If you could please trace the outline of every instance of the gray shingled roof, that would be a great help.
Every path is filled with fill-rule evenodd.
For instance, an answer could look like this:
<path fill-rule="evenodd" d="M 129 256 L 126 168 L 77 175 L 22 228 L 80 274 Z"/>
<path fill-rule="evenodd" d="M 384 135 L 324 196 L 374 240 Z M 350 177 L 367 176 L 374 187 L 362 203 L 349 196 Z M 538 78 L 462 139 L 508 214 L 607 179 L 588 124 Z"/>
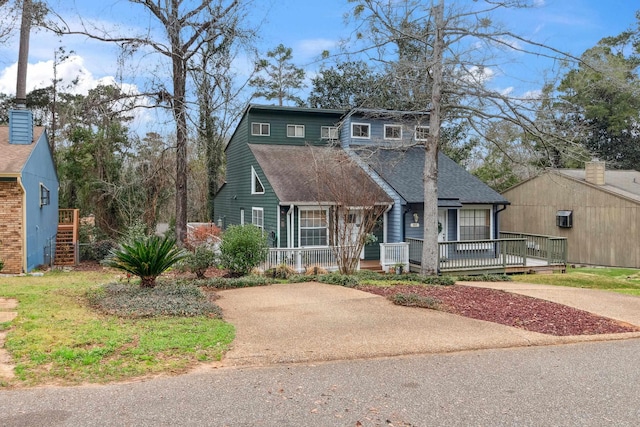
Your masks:
<path fill-rule="evenodd" d="M 640 172 L 633 170 L 605 170 L 605 174 L 604 185 L 597 187 L 607 191 L 640 202 Z M 585 178 L 586 174 L 585 169 L 554 169 L 553 172 L 570 177 L 579 181 L 586 182 Z"/>
<path fill-rule="evenodd" d="M 373 197 L 380 204 L 391 204 L 392 200 L 377 184 L 340 149 L 331 149 L 323 147 L 259 144 L 248 144 L 251 150 L 277 196 L 280 202 L 284 204 L 315 203 L 321 202 L 332 203 L 336 201 L 332 193 L 341 189 L 329 188 L 318 184 L 318 169 L 336 179 L 335 183 L 347 189 L 364 189 L 356 192 L 345 191 L 345 193 L 352 193 L 347 204 L 351 206 L 368 206 L 373 203 L 368 198 Z M 339 161 L 344 161 L 343 167 L 336 166 Z"/>
<path fill-rule="evenodd" d="M 421 147 L 412 147 L 405 151 L 391 150 L 378 150 L 371 152 L 357 150 L 361 157 L 402 197 L 409 203 L 420 203 L 424 202 L 423 170 L 425 157 L 425 150 Z M 509 203 L 506 199 L 445 155 L 439 152 L 438 163 L 438 193 L 439 205 L 456 207 L 456 199 L 461 203 L 488 204 L 501 203 Z"/>

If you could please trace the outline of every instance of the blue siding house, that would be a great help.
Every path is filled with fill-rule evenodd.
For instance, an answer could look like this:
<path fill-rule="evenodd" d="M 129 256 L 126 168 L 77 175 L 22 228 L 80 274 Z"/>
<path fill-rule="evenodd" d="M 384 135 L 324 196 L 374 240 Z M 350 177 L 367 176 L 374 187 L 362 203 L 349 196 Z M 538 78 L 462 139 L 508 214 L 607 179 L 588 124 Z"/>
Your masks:
<path fill-rule="evenodd" d="M 0 127 L 0 257 L 5 265 L 1 273 L 16 273 L 29 272 L 41 265 L 48 264 L 55 244 L 58 222 L 58 191 L 59 183 L 45 128 L 32 126 L 31 112 L 27 110 L 11 110 L 10 115 L 10 125 Z"/>

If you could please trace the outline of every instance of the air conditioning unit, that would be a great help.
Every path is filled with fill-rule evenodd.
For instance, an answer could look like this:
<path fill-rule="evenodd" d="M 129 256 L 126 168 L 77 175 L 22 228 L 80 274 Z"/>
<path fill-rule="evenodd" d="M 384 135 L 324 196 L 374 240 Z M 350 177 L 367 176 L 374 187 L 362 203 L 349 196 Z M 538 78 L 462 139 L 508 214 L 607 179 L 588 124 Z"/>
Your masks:
<path fill-rule="evenodd" d="M 556 225 L 561 228 L 572 228 L 573 224 L 573 212 L 570 210 L 559 210 L 558 212 L 557 210 L 556 221 Z"/>

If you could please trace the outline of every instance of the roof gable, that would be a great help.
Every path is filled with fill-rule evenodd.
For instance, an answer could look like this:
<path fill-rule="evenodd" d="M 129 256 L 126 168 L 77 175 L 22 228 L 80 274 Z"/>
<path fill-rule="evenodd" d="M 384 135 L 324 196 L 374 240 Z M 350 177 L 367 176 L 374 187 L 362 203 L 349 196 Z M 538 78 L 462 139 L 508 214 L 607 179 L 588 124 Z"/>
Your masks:
<path fill-rule="evenodd" d="M 425 156 L 425 151 L 423 147 L 412 147 L 405 150 L 388 150 L 380 149 L 372 151 L 357 150 L 358 154 L 386 181 L 409 203 L 424 203 L 424 192 L 423 175 Z M 483 182 L 442 153 L 438 153 L 438 199 L 458 200 L 462 203 L 484 204 L 509 203 L 506 199 Z"/>
<path fill-rule="evenodd" d="M 330 204 L 336 202 L 331 190 L 323 185 L 316 172 L 315 164 L 320 164 L 323 171 L 339 180 L 342 186 L 346 188 L 363 188 L 362 192 L 351 192 L 353 199 L 348 203 L 352 206 L 365 205 L 371 204 L 366 198 L 373 196 L 378 203 L 383 204 L 393 203 L 391 198 L 359 167 L 349 159 L 342 149 L 325 147 L 254 144 L 249 144 L 250 149 L 279 200 L 281 204 L 315 203 L 324 202 Z M 336 163 L 340 162 L 342 166 L 328 162 L 327 155 Z"/>

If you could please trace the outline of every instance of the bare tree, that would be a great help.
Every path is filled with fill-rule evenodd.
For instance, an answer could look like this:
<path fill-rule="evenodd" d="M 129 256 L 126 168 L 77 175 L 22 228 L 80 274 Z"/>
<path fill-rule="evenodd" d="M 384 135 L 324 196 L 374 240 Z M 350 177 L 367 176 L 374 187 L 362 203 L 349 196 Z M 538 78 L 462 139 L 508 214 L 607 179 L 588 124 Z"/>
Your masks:
<path fill-rule="evenodd" d="M 424 241 L 421 266 L 421 274 L 436 274 L 438 265 L 437 240 L 437 154 L 441 143 L 443 119 L 455 123 L 463 123 L 480 136 L 493 121 L 506 121 L 525 129 L 531 140 L 548 140 L 547 129 L 540 129 L 535 122 L 537 99 L 530 97 L 520 97 L 488 88 L 486 84 L 493 71 L 509 60 L 508 56 L 514 53 L 561 60 L 577 60 L 557 49 L 525 38 L 504 28 L 491 18 L 498 10 L 516 7 L 530 7 L 536 2 L 525 0 L 485 0 L 463 5 L 452 1 L 447 8 L 445 0 L 422 1 L 416 0 L 348 0 L 355 4 L 353 17 L 360 24 L 356 33 L 361 53 L 369 52 L 372 58 L 379 60 L 386 66 L 393 66 L 407 92 L 421 87 L 420 93 L 431 93 L 426 102 L 416 104 L 410 110 L 430 112 L 429 135 L 423 145 L 425 150 L 424 178 Z M 412 61 L 403 61 L 403 54 L 409 49 Z M 555 135 L 556 141 L 563 137 Z"/>
<path fill-rule="evenodd" d="M 176 234 L 179 241 L 183 242 L 186 237 L 187 209 L 187 152 L 188 134 L 187 123 L 188 103 L 187 90 L 189 63 L 204 46 L 225 44 L 237 37 L 236 16 L 242 12 L 243 6 L 240 0 L 201 0 L 197 1 L 175 0 L 169 1 L 139 0 L 128 0 L 131 4 L 142 9 L 137 11 L 133 9 L 131 13 L 149 16 L 151 24 L 159 26 L 163 34 L 158 33 L 152 28 L 140 35 L 119 34 L 115 31 L 89 27 L 85 24 L 78 28 L 73 28 L 60 16 L 56 14 L 57 21 L 46 26 L 59 34 L 68 35 L 83 35 L 93 39 L 117 44 L 130 53 L 141 51 L 146 55 L 150 52 L 158 54 L 170 63 L 170 82 L 152 82 L 151 86 L 157 88 L 152 93 L 159 103 L 170 109 L 175 121 L 176 151 Z"/>
<path fill-rule="evenodd" d="M 317 201 L 320 206 L 330 206 L 330 218 L 328 218 L 331 242 L 340 272 L 344 274 L 351 274 L 355 271 L 365 244 L 369 241 L 375 226 L 391 202 L 389 198 L 343 150 L 331 147 L 317 147 L 312 149 L 312 164 L 314 175 Z"/>

